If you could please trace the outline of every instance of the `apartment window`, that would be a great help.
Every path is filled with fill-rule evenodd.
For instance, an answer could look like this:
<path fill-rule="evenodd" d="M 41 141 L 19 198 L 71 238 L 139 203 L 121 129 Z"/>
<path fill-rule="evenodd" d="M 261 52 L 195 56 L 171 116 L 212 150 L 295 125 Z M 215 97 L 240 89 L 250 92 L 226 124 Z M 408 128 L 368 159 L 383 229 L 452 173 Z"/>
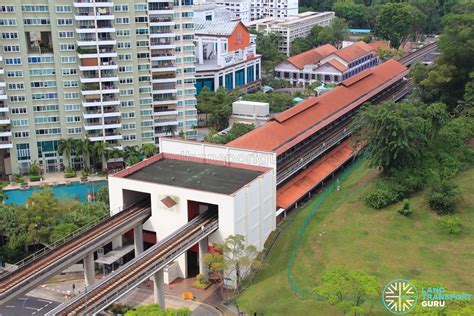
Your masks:
<path fill-rule="evenodd" d="M 194 39 L 194 35 L 183 35 L 183 40 L 193 40 Z"/>
<path fill-rule="evenodd" d="M 27 108 L 25 107 L 22 107 L 18 108 L 11 108 L 11 111 L 12 115 L 16 115 L 27 114 Z"/>
<path fill-rule="evenodd" d="M 148 47 L 149 45 L 149 41 L 145 40 L 141 41 L 137 41 L 136 44 L 137 47 Z"/>
<path fill-rule="evenodd" d="M 50 25 L 50 19 L 48 18 L 39 18 L 37 19 L 25 19 L 23 20 L 25 25 Z"/>
<path fill-rule="evenodd" d="M 18 45 L 4 45 L 3 47 L 3 51 L 6 52 L 20 52 L 20 46 Z"/>
<path fill-rule="evenodd" d="M 72 25 L 72 19 L 58 19 L 57 22 L 58 22 L 58 26 L 71 25 Z"/>
<path fill-rule="evenodd" d="M 122 127 L 123 130 L 135 130 L 136 128 L 136 123 L 125 123 L 127 124 L 123 124 Z"/>
<path fill-rule="evenodd" d="M 146 99 L 140 99 L 139 101 L 140 105 L 147 105 L 152 104 L 152 99 L 148 98 Z"/>
<path fill-rule="evenodd" d="M 22 64 L 21 59 L 22 58 L 6 58 L 5 61 L 5 65 L 20 65 Z"/>
<path fill-rule="evenodd" d="M 132 59 L 132 54 L 119 54 L 118 57 L 119 61 L 127 61 Z"/>
<path fill-rule="evenodd" d="M 142 87 L 140 88 L 139 89 L 139 94 L 148 94 L 152 92 L 152 91 L 151 87 Z"/>
<path fill-rule="evenodd" d="M 66 117 L 67 123 L 76 123 L 81 121 L 81 117 L 79 116 L 68 116 Z"/>
<path fill-rule="evenodd" d="M 54 63 L 54 57 L 52 56 L 31 56 L 33 57 L 28 57 L 28 64 L 35 64 L 50 63 Z"/>
<path fill-rule="evenodd" d="M 29 125 L 28 123 L 28 119 L 20 119 L 16 120 L 13 120 L 11 121 L 14 128 L 15 127 L 24 126 L 28 126 Z"/>
<path fill-rule="evenodd" d="M 121 66 L 118 68 L 118 72 L 121 73 L 126 73 L 131 72 L 133 71 L 133 67 L 131 66 Z"/>
<path fill-rule="evenodd" d="M 33 109 L 34 112 L 43 112 L 58 111 L 59 109 L 59 108 L 58 104 L 51 104 L 47 105 L 42 105 L 34 106 Z"/>
<path fill-rule="evenodd" d="M 134 101 L 135 100 L 128 100 L 124 101 L 121 101 L 120 103 L 121 107 L 133 107 L 135 106 Z"/>
<path fill-rule="evenodd" d="M 74 32 L 70 31 L 61 31 L 59 32 L 58 33 L 58 37 L 61 38 L 74 38 Z"/>
<path fill-rule="evenodd" d="M 3 13 L 14 13 L 15 11 L 15 6 L 11 5 L 0 5 L 0 12 Z"/>
<path fill-rule="evenodd" d="M 81 134 L 82 132 L 82 128 L 80 127 L 76 127 L 72 128 L 68 128 L 67 130 L 67 134 Z"/>
<path fill-rule="evenodd" d="M 135 118 L 135 112 L 122 112 L 121 114 L 121 118 L 126 119 L 127 119 Z"/>
<path fill-rule="evenodd" d="M 1 38 L 4 39 L 18 39 L 18 32 L 5 32 L 1 33 Z"/>
<path fill-rule="evenodd" d="M 60 51 L 74 51 L 75 49 L 75 45 L 73 44 L 60 44 Z"/>
<path fill-rule="evenodd" d="M 182 15 L 183 18 L 192 18 L 193 16 L 193 12 L 183 12 Z"/>
<path fill-rule="evenodd" d="M 142 127 L 149 127 L 153 125 L 153 121 L 142 121 L 141 124 Z"/>
<path fill-rule="evenodd" d="M 149 82 L 150 80 L 150 76 L 139 76 L 138 79 L 139 82 Z"/>
<path fill-rule="evenodd" d="M 8 90 L 24 90 L 25 88 L 24 83 L 9 83 L 8 86 Z"/>
<path fill-rule="evenodd" d="M 50 81 L 34 81 L 30 83 L 32 89 L 33 88 L 50 88 L 55 87 L 57 86 L 56 81 L 52 80 L 48 80 Z"/>
<path fill-rule="evenodd" d="M 79 93 L 75 92 L 73 93 L 64 93 L 64 99 L 79 99 L 80 96 Z"/>
<path fill-rule="evenodd" d="M 183 49 L 184 52 L 194 51 L 195 47 L 196 46 L 190 45 L 192 46 L 184 46 Z"/>
<path fill-rule="evenodd" d="M 116 32 L 116 36 L 119 37 L 121 37 L 130 36 L 131 32 L 130 34 L 130 30 L 117 30 Z"/>
<path fill-rule="evenodd" d="M 65 104 L 65 111 L 69 112 L 72 111 L 79 111 L 80 109 L 80 104 Z"/>
<path fill-rule="evenodd" d="M 29 74 L 31 76 L 42 76 L 55 75 L 55 69 L 53 68 L 44 68 L 42 69 L 36 68 L 32 69 L 30 69 Z"/>
<path fill-rule="evenodd" d="M 123 5 L 115 5 L 114 10 L 116 12 L 128 12 L 129 10 L 129 6 L 125 4 Z"/>
<path fill-rule="evenodd" d="M 152 132 L 143 132 L 142 134 L 142 138 L 152 138 L 154 137 L 154 133 Z"/>
<path fill-rule="evenodd" d="M 150 68 L 150 64 L 139 64 L 138 67 L 138 71 L 148 71 Z"/>
<path fill-rule="evenodd" d="M 135 17 L 135 22 L 138 23 L 147 23 L 148 21 L 148 17 L 146 16 L 137 16 L 139 17 Z"/>
<path fill-rule="evenodd" d="M 194 28 L 194 24 L 192 23 L 184 23 L 186 24 L 182 24 L 182 29 L 192 29 Z"/>
<path fill-rule="evenodd" d="M 13 95 L 9 97 L 10 102 L 15 102 L 13 103 L 22 102 L 26 102 L 26 96 L 24 95 Z"/>
<path fill-rule="evenodd" d="M 120 84 L 133 84 L 133 78 L 129 77 L 130 78 L 120 78 L 119 81 Z"/>
<path fill-rule="evenodd" d="M 129 96 L 134 95 L 134 90 L 132 89 L 120 89 L 120 96 Z"/>
<path fill-rule="evenodd" d="M 21 8 L 22 8 L 22 12 L 49 12 L 48 7 L 47 5 L 22 5 Z"/>
<path fill-rule="evenodd" d="M 153 110 L 151 109 L 144 109 L 140 111 L 141 116 L 149 116 L 153 114 Z"/>
<path fill-rule="evenodd" d="M 139 35 L 147 35 L 149 33 L 149 29 L 147 28 L 137 28 L 136 30 L 136 34 Z"/>
<path fill-rule="evenodd" d="M 140 59 L 144 59 L 149 58 L 149 52 L 144 52 L 142 53 L 137 53 L 137 58 Z"/>
<path fill-rule="evenodd" d="M 196 103 L 196 99 L 194 99 L 188 100 L 190 99 L 186 100 L 185 99 L 184 104 L 187 106 L 192 105 L 196 105 L 197 101 Z"/>
<path fill-rule="evenodd" d="M 60 122 L 60 120 L 59 116 L 45 116 L 41 117 L 36 117 L 34 118 L 35 124 L 47 124 Z"/>
<path fill-rule="evenodd" d="M 183 60 L 184 63 L 194 63 L 195 61 L 195 57 L 193 56 L 189 57 L 184 57 Z"/>
<path fill-rule="evenodd" d="M 69 5 L 56 5 L 56 13 L 67 13 L 72 12 L 72 7 Z"/>
<path fill-rule="evenodd" d="M 136 135 L 132 135 L 134 134 L 130 135 L 123 135 L 123 141 L 135 141 L 136 139 Z"/>
<path fill-rule="evenodd" d="M 37 129 L 36 131 L 36 135 L 56 135 L 61 133 L 60 128 L 46 128 L 44 129 Z"/>
<path fill-rule="evenodd" d="M 130 19 L 127 17 L 118 17 L 116 18 L 115 19 L 115 23 L 118 24 L 130 24 Z"/>
<path fill-rule="evenodd" d="M 6 77 L 9 78 L 16 78 L 23 77 L 23 71 L 19 70 L 15 70 L 17 71 L 7 71 L 6 73 Z"/>
<path fill-rule="evenodd" d="M 184 73 L 193 73 L 195 72 L 195 68 L 193 67 L 187 67 L 189 68 L 184 68 Z"/>
<path fill-rule="evenodd" d="M 138 3 L 134 5 L 135 12 L 136 11 L 145 11 L 147 10 L 147 6 L 146 3 Z"/>
<path fill-rule="evenodd" d="M 29 138 L 30 136 L 30 135 L 29 131 L 18 131 L 13 133 L 14 138 Z"/>
<path fill-rule="evenodd" d="M 64 56 L 66 57 L 61 57 L 61 63 L 76 63 L 76 57 L 74 56 Z"/>
<path fill-rule="evenodd" d="M 0 26 L 16 26 L 16 19 L 0 19 Z"/>
<path fill-rule="evenodd" d="M 117 42 L 117 49 L 127 49 L 131 48 L 131 42 Z"/>
<path fill-rule="evenodd" d="M 78 87 L 79 85 L 79 81 L 75 80 L 66 80 L 64 81 L 63 82 L 63 87 L 65 88 L 69 88 Z"/>
<path fill-rule="evenodd" d="M 73 68 L 62 68 L 62 75 L 65 76 L 77 75 L 77 69 Z"/>

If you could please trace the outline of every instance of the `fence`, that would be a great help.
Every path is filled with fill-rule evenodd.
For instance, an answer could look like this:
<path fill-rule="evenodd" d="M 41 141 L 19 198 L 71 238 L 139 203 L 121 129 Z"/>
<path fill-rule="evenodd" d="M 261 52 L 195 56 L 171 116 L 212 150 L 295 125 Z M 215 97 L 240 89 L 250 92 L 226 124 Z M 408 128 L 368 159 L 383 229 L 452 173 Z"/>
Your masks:
<path fill-rule="evenodd" d="M 364 158 L 360 158 L 348 166 L 339 176 L 337 181 L 333 182 L 322 191 L 317 198 L 315 203 L 306 217 L 298 233 L 296 241 L 293 247 L 288 265 L 287 272 L 288 281 L 291 289 L 296 295 L 298 297 L 302 299 L 307 299 L 309 298 L 319 300 L 324 300 L 325 298 L 308 289 L 299 287 L 293 276 L 292 271 L 296 258 L 297 254 L 302 242 L 305 231 L 319 208 L 329 195 L 339 186 L 341 181 L 345 179 L 350 173 L 364 161 Z"/>

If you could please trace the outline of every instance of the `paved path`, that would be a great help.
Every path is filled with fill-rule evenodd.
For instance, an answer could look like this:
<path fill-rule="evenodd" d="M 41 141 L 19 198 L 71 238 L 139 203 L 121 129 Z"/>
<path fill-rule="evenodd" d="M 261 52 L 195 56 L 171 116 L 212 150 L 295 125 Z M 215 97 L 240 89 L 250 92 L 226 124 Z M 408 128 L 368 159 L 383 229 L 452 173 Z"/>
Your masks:
<path fill-rule="evenodd" d="M 0 316 L 20 316 L 33 315 L 38 316 L 43 315 L 59 305 L 58 303 L 50 300 L 47 300 L 30 296 L 24 296 L 11 301 L 1 306 L 0 307 Z"/>

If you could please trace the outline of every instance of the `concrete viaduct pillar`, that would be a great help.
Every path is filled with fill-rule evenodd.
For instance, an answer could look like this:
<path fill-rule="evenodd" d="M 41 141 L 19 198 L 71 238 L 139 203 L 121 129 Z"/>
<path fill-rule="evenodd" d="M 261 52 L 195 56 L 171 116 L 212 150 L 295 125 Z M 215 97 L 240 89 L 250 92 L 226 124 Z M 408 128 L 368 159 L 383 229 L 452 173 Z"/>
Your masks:
<path fill-rule="evenodd" d="M 144 247 L 143 234 L 142 224 L 140 224 L 135 227 L 134 228 L 134 241 L 135 257 L 136 257 L 144 251 Z"/>
<path fill-rule="evenodd" d="M 84 263 L 84 270 L 85 284 L 87 288 L 95 283 L 95 277 L 94 256 L 94 252 L 90 252 L 92 253 L 87 254 L 85 258 L 83 259 Z"/>
<path fill-rule="evenodd" d="M 200 241 L 199 242 L 199 273 L 203 275 L 205 278 L 206 280 L 208 277 L 208 271 L 207 266 L 204 260 L 204 256 L 208 253 L 208 237 L 206 237 Z"/>
<path fill-rule="evenodd" d="M 154 300 L 155 304 L 157 304 L 163 309 L 165 309 L 165 305 L 164 284 L 164 280 L 163 269 L 160 269 L 160 270 L 153 274 L 154 288 Z"/>

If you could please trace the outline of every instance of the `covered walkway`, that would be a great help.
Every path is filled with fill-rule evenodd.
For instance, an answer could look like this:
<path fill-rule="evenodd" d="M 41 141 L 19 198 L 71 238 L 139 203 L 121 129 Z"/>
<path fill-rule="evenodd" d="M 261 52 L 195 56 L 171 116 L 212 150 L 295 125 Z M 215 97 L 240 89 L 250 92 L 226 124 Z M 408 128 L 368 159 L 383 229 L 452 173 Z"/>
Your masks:
<path fill-rule="evenodd" d="M 288 209 L 333 173 L 337 171 L 341 166 L 352 158 L 354 154 L 349 139 L 340 144 L 326 155 L 290 180 L 278 189 L 277 190 L 277 207 L 279 208 Z"/>

